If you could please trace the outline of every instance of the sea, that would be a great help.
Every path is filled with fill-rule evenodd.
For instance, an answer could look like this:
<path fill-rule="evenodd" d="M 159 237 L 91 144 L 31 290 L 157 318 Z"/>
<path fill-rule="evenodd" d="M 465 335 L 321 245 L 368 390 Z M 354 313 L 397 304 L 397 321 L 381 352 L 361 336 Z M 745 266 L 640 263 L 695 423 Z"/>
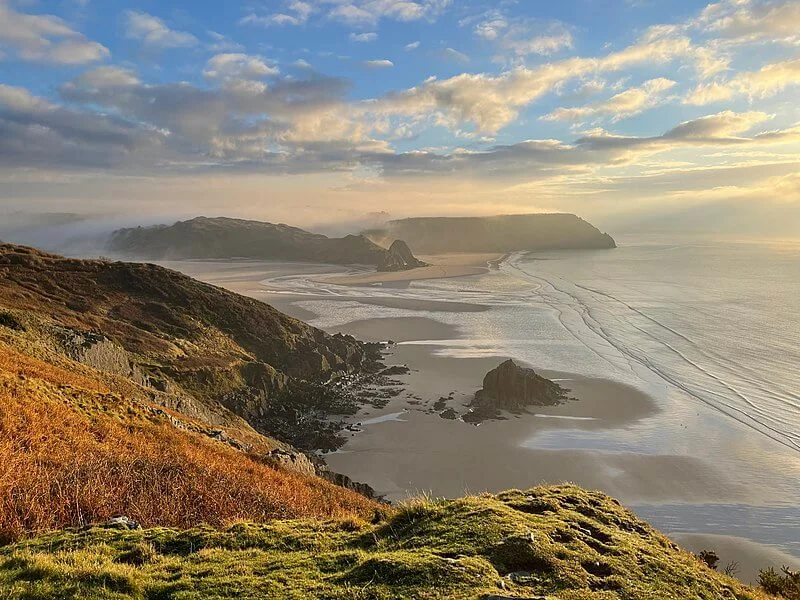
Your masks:
<path fill-rule="evenodd" d="M 800 558 L 800 241 L 727 240 L 628 236 L 619 238 L 617 250 L 514 253 L 483 275 L 358 288 L 318 284 L 305 275 L 279 277 L 263 283 L 277 293 L 308 294 L 298 305 L 316 314 L 311 323 L 325 328 L 356 320 L 386 317 L 422 316 L 457 327 L 458 335 L 450 339 L 417 340 L 405 343 L 430 345 L 439 354 L 452 357 L 509 356 L 539 369 L 611 379 L 637 387 L 658 401 L 659 416 L 625 428 L 601 432 L 580 428 L 539 431 L 524 443 L 534 449 L 578 449 L 609 453 L 635 453 L 699 458 L 746 491 L 743 497 L 691 501 L 633 502 L 634 511 L 671 533 L 722 533 L 768 544 Z M 379 305 L 386 298 L 480 306 L 488 310 L 423 311 Z M 378 302 L 364 303 L 365 296 Z"/>

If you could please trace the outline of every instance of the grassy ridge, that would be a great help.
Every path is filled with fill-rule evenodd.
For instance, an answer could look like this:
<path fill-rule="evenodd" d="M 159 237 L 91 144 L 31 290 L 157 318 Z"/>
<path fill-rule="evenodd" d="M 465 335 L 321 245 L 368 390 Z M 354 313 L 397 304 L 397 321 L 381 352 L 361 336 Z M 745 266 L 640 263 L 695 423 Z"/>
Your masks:
<path fill-rule="evenodd" d="M 240 523 L 223 530 L 199 527 L 184 531 L 160 528 L 132 532 L 101 528 L 50 534 L 0 550 L 0 591 L 10 598 L 144 598 L 309 598 L 485 598 L 495 594 L 515 597 L 572 600 L 655 599 L 665 600 L 712 599 L 758 600 L 768 597 L 710 569 L 608 497 L 569 485 L 436 502 L 420 501 L 390 513 L 375 524 L 356 519 L 275 521 L 261 525 Z"/>
<path fill-rule="evenodd" d="M 121 513 L 149 525 L 188 527 L 201 523 L 222 525 L 241 518 L 260 521 L 278 518 L 371 515 L 378 506 L 363 497 L 320 480 L 274 467 L 253 454 L 249 455 L 199 433 L 177 428 L 163 412 L 154 413 L 141 403 L 109 390 L 101 380 L 70 372 L 16 352 L 0 343 L 0 540 L 10 540 L 30 532 L 101 521 Z"/>

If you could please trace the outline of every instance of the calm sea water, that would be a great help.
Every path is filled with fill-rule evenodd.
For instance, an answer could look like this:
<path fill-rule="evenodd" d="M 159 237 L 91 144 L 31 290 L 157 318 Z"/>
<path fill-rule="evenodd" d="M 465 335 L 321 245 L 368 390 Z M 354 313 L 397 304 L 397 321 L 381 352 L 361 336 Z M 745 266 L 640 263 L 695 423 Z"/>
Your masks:
<path fill-rule="evenodd" d="M 675 244 L 630 241 L 612 252 L 558 253 L 513 256 L 504 269 L 512 276 L 534 282 L 538 287 L 531 304 L 542 304 L 557 312 L 561 324 L 589 347 L 609 359 L 616 369 L 648 370 L 698 402 L 703 403 L 794 450 L 800 451 L 800 243 L 748 243 L 694 242 Z"/>

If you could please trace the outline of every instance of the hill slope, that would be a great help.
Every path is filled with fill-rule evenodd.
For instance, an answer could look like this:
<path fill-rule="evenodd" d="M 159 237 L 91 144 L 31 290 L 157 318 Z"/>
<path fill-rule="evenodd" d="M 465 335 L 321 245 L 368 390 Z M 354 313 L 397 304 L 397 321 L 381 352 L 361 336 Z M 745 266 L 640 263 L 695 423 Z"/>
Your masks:
<path fill-rule="evenodd" d="M 568 485 L 436 502 L 421 502 L 393 511 L 372 524 L 362 521 L 278 521 L 263 525 L 241 523 L 221 531 L 208 528 L 126 531 L 104 528 L 55 533 L 0 550 L 0 588 L 9 597 L 42 598 L 223 598 L 276 599 L 518 598 L 556 600 L 658 599 L 755 600 L 767 597 L 711 570 L 606 496 Z"/>
<path fill-rule="evenodd" d="M 265 520 L 292 517 L 370 516 L 379 506 L 362 496 L 317 478 L 284 468 L 271 457 L 277 443 L 245 427 L 218 428 L 163 408 L 143 389 L 122 380 L 105 381 L 103 374 L 79 363 L 53 358 L 52 363 L 28 356 L 0 341 L 0 543 L 32 532 L 95 523 L 123 514 L 149 526 L 189 527 L 201 522 L 220 526 L 238 519 Z"/>
<path fill-rule="evenodd" d="M 403 239 L 416 253 L 431 254 L 454 252 L 484 252 L 501 253 L 526 250 L 569 249 L 603 249 L 616 247 L 614 240 L 577 216 L 569 214 L 522 214 L 485 217 L 423 217 L 389 221 L 385 229 L 363 232 L 366 236 L 378 243 L 393 239 Z"/>
<path fill-rule="evenodd" d="M 12 309 L 27 331 L 19 337 L 53 348 L 72 359 L 125 378 L 148 389 L 165 406 L 215 425 L 241 424 L 243 419 L 265 435 L 275 434 L 278 426 L 301 443 L 306 433 L 313 448 L 333 443 L 318 438 L 329 437 L 319 403 L 326 400 L 317 384 L 343 372 L 359 372 L 369 360 L 370 349 L 349 336 L 330 335 L 283 314 L 268 305 L 195 280 L 171 270 L 146 264 L 68 259 L 29 248 L 0 244 L 0 308 Z"/>
<path fill-rule="evenodd" d="M 214 218 L 199 217 L 173 224 L 115 230 L 110 239 L 110 250 L 124 256 L 148 259 L 205 259 L 238 257 L 256 259 L 302 261 L 339 264 L 364 264 L 380 266 L 385 270 L 400 270 L 407 268 L 386 249 L 377 245 L 363 236 L 349 235 L 343 238 L 331 238 L 286 225 L 222 217 Z"/>

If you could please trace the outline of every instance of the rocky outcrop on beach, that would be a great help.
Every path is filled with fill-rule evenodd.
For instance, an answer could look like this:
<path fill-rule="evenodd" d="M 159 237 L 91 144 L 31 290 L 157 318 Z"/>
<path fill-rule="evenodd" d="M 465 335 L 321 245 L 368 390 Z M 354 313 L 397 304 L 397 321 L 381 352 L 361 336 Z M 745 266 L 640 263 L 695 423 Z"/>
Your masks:
<path fill-rule="evenodd" d="M 473 403 L 474 408 L 481 411 L 491 411 L 504 410 L 514 412 L 520 412 L 530 406 L 551 406 L 560 404 L 568 399 L 568 390 L 554 382 L 539 375 L 532 369 L 518 366 L 514 361 L 509 359 L 485 375 L 483 382 L 483 388 L 476 393 Z"/>
<path fill-rule="evenodd" d="M 542 214 L 501 215 L 488 217 L 423 217 L 389 221 L 383 229 L 365 231 L 364 235 L 379 244 L 384 244 L 393 239 L 403 239 L 416 253 L 433 254 L 453 252 L 466 252 L 505 253 L 517 251 L 536 251 L 556 249 L 604 249 L 617 247 L 612 238 L 575 214 Z"/>
<path fill-rule="evenodd" d="M 154 260 L 216 259 L 239 258 L 344 264 L 374 265 L 383 271 L 403 270 L 424 264 L 416 260 L 407 245 L 402 242 L 387 250 L 362 235 L 349 235 L 339 238 L 332 238 L 287 225 L 223 217 L 197 217 L 169 225 L 161 225 L 120 229 L 112 233 L 108 243 L 110 252 L 126 257 Z"/>
<path fill-rule="evenodd" d="M 378 271 L 400 271 L 427 266 L 427 264 L 419 260 L 415 257 L 407 244 L 401 240 L 394 240 L 390 246 L 383 262 L 378 265 Z"/>

